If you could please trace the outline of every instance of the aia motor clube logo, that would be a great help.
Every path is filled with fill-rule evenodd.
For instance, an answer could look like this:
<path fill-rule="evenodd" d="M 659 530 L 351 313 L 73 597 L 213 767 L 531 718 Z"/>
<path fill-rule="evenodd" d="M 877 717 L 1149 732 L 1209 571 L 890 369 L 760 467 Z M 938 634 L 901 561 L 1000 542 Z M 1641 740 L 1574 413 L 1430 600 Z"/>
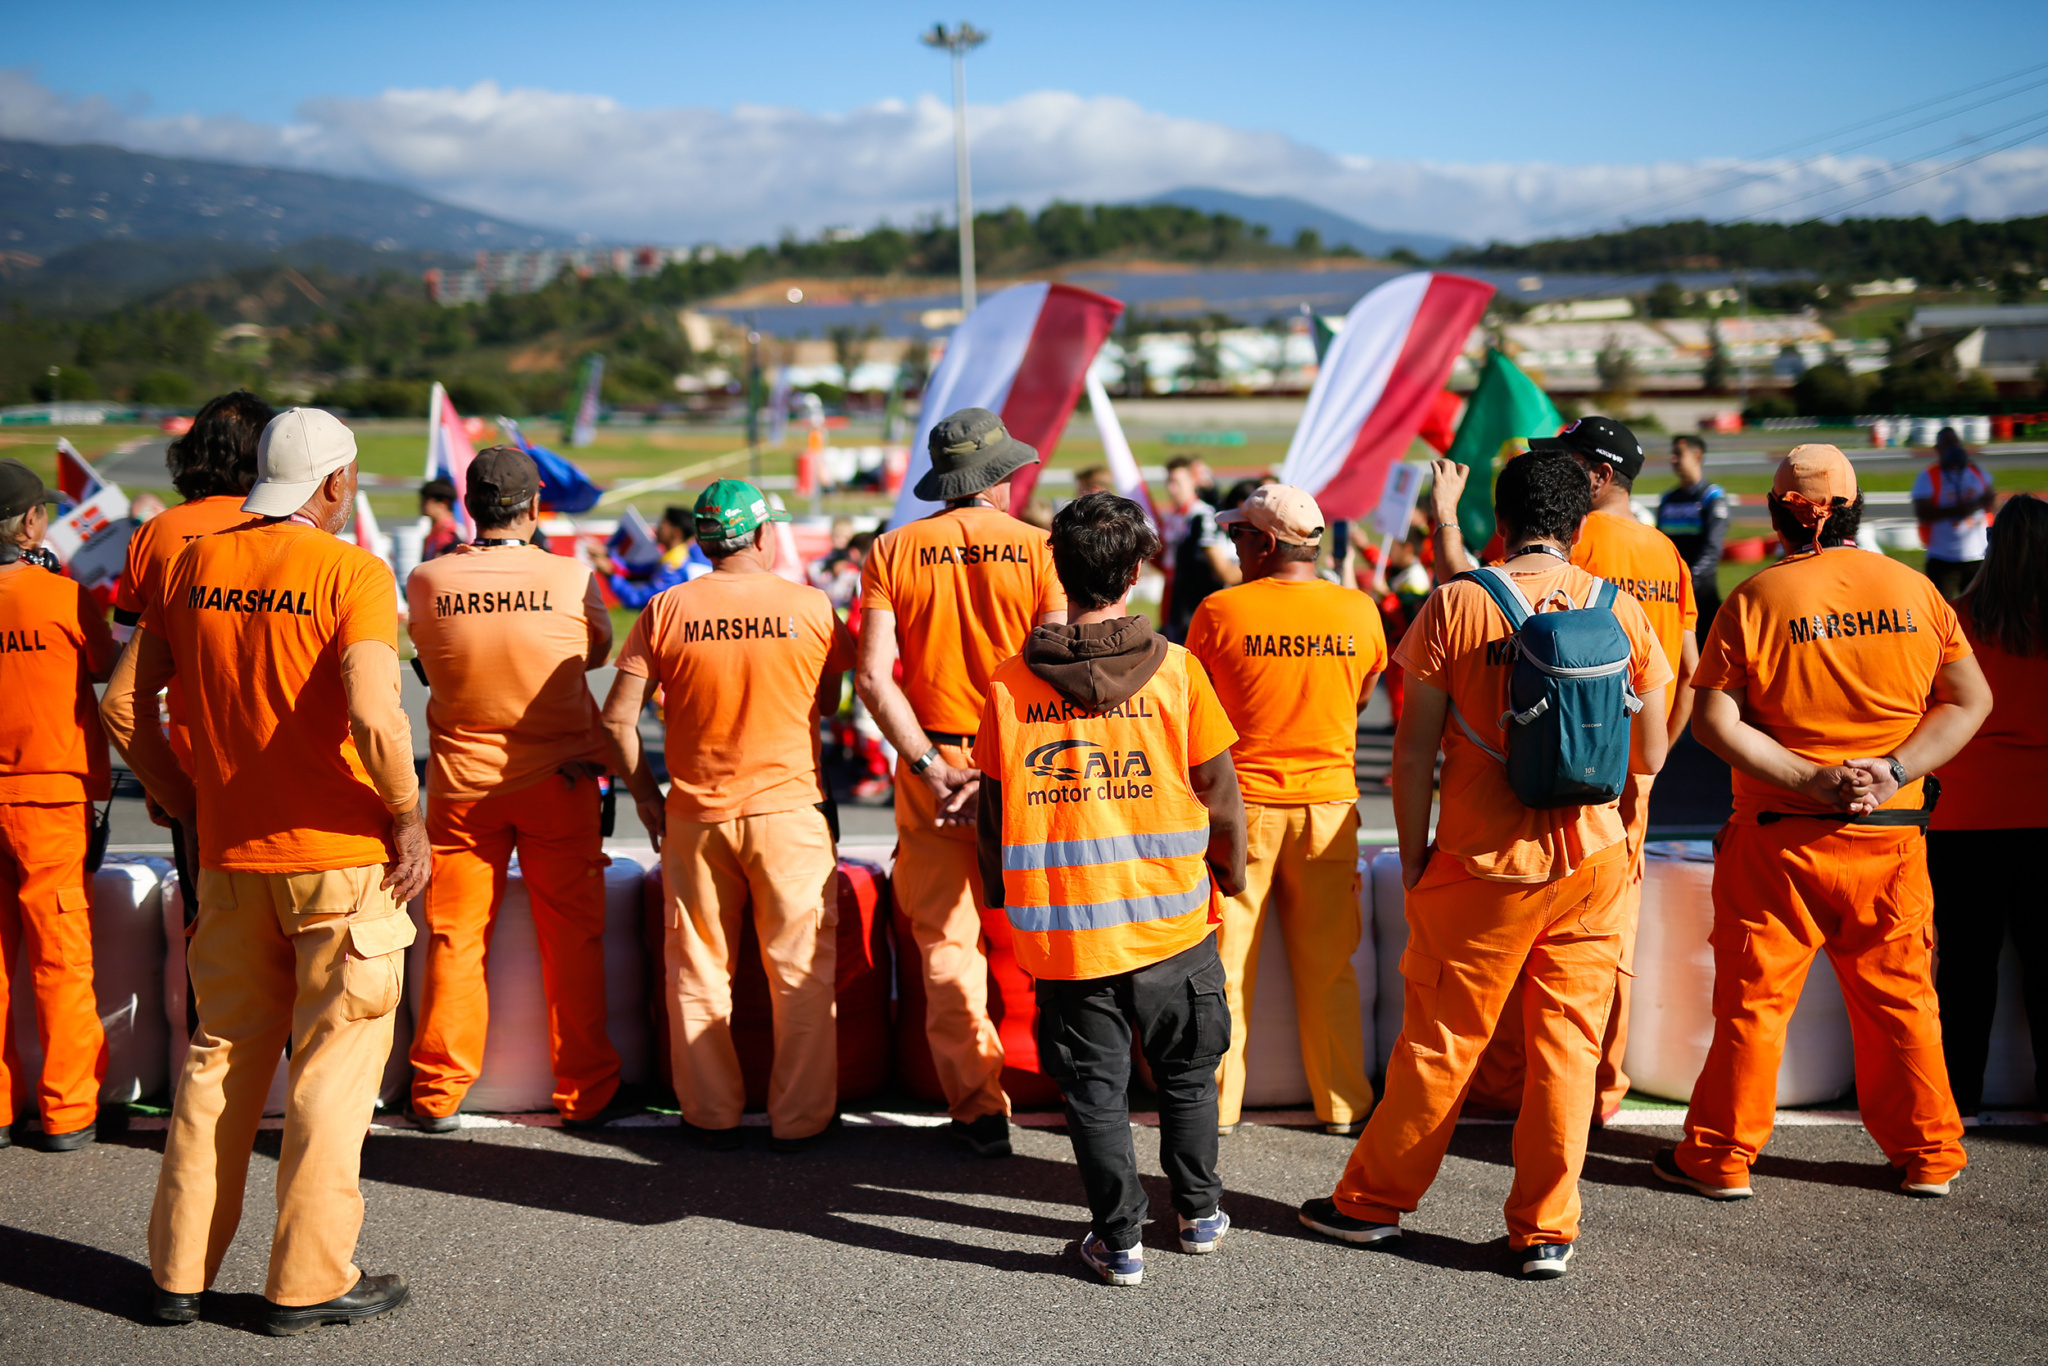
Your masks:
<path fill-rule="evenodd" d="M 1062 804 L 1092 800 L 1108 801 L 1146 799 L 1154 795 L 1153 775 L 1149 760 L 1143 751 L 1110 749 L 1090 741 L 1069 739 L 1043 744 L 1025 755 L 1025 768 L 1034 777 L 1056 780 L 1052 787 L 1026 792 L 1026 805 Z"/>

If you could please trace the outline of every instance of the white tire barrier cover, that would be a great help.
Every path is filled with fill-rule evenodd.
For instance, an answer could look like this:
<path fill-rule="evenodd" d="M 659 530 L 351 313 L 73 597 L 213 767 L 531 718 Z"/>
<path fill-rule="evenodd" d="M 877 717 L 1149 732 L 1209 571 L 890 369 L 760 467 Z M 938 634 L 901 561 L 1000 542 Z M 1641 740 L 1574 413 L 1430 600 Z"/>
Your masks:
<path fill-rule="evenodd" d="M 1294 1107 L 1313 1100 L 1301 1056 L 1296 997 L 1284 938 L 1277 916 L 1269 911 L 1262 924 L 1253 1006 L 1247 1024 L 1249 1036 L 1245 1056 L 1245 1089 L 1242 1104 L 1248 1108 Z M 1362 933 L 1351 961 L 1357 978 L 1362 1023 L 1363 1051 L 1370 1072 L 1375 1050 L 1375 1008 L 1378 990 L 1372 907 L 1373 888 L 1366 861 L 1361 859 L 1359 902 Z"/>
<path fill-rule="evenodd" d="M 97 1008 L 106 1037 L 107 1063 L 98 1099 L 104 1104 L 125 1104 L 164 1091 L 166 1083 L 166 1044 L 162 994 L 165 942 L 161 933 L 162 881 L 170 865 L 163 859 L 109 858 L 92 878 L 90 887 L 94 985 Z M 31 1109 L 43 1058 L 29 963 L 25 951 L 18 956 L 11 982 L 11 1029 Z"/>
<path fill-rule="evenodd" d="M 1998 965 L 1997 997 L 1981 1102 L 1985 1108 L 2037 1108 L 2043 1099 L 2036 1094 L 2036 1062 L 2022 990 L 2022 976 L 2017 947 L 2008 933 Z"/>
<path fill-rule="evenodd" d="M 1625 1068 L 1635 1089 L 1665 1099 L 1688 1102 L 1713 1038 L 1712 996 L 1716 971 L 1708 936 L 1712 928 L 1712 845 L 1706 841 L 1654 842 L 1647 849 L 1643 900 L 1635 953 L 1635 977 Z M 1777 1103 L 1784 1107 L 1811 1106 L 1839 1098 L 1854 1084 L 1853 1046 L 1846 1007 L 1832 966 L 1824 951 L 1816 956 L 1789 1027 L 1777 1082 Z"/>
<path fill-rule="evenodd" d="M 529 894 L 515 858 L 510 868 L 488 946 L 486 976 L 490 1012 L 482 1067 L 460 1108 L 471 1113 L 531 1113 L 551 1111 L 555 1083 L 550 1060 L 548 1014 Z M 642 866 L 629 857 L 615 856 L 605 872 L 607 1033 L 620 1055 L 623 1081 L 645 1081 L 649 1048 L 646 1009 L 646 952 L 641 935 Z M 419 931 L 407 954 L 408 999 L 415 1016 L 420 1008 L 429 935 L 418 900 L 409 907 Z"/>

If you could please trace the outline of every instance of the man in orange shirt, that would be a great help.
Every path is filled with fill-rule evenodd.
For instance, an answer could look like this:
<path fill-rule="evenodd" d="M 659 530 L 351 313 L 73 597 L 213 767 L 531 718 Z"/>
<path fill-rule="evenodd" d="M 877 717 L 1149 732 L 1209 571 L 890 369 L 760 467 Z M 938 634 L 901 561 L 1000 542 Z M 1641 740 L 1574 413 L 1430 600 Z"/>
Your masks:
<path fill-rule="evenodd" d="M 436 865 L 422 907 L 430 938 L 412 1052 L 414 1120 L 427 1132 L 453 1132 L 464 1096 L 480 1074 L 489 1015 L 484 961 L 514 850 L 530 897 L 545 989 L 556 1105 L 567 1128 L 596 1127 L 618 1116 L 619 1058 L 606 1032 L 604 867 L 598 782 L 607 754 L 599 713 L 583 675 L 607 661 L 611 624 L 589 567 L 532 546 L 541 480 L 532 458 L 514 446 L 479 451 L 468 471 L 465 501 L 478 535 L 414 569 L 407 586 L 410 632 L 429 686 L 428 832 Z"/>
<path fill-rule="evenodd" d="M 258 451 L 258 479 L 243 506 L 262 520 L 196 540 L 176 557 L 115 670 L 101 707 L 111 737 L 158 806 L 180 822 L 196 818 L 200 908 L 187 956 L 199 1021 L 178 1084 L 148 1236 L 159 1319 L 193 1322 L 232 1240 L 265 1091 L 288 1042 L 290 1079 L 263 1327 L 277 1336 L 381 1316 L 406 1301 L 403 1277 L 362 1275 L 351 1260 L 364 1209 L 358 1185 L 361 1152 L 403 987 L 403 951 L 415 936 L 403 904 L 427 885 L 431 859 L 411 761 L 411 738 L 399 697 L 395 594 L 388 566 L 335 535 L 355 507 L 355 439 L 337 419 L 316 409 L 290 409 L 266 426 Z M 174 675 L 186 681 L 194 772 L 186 774 L 159 728 L 138 715 Z"/>
<path fill-rule="evenodd" d="M 818 718 L 837 708 L 842 675 L 854 662 L 854 645 L 823 592 L 776 576 L 773 522 L 789 520 L 746 481 L 718 480 L 694 504 L 698 540 L 715 564 L 714 572 L 655 595 L 626 638 L 603 714 L 618 771 L 626 774 L 642 820 L 662 857 L 667 890 L 666 957 L 673 1076 L 685 1123 L 713 1150 L 737 1147 L 745 1089 L 731 1034 L 732 988 L 744 917 L 751 909 L 773 1002 L 774 1057 L 767 1100 L 774 1149 L 797 1153 L 819 1140 L 834 1125 L 837 1094 L 835 844 L 823 809 Z M 662 688 L 670 787 L 665 803 L 642 753 L 637 725 L 648 689 Z"/>
<path fill-rule="evenodd" d="M 158 598 L 167 568 L 184 547 L 200 537 L 254 520 L 241 505 L 255 479 L 258 442 L 276 411 L 254 394 L 238 390 L 213 398 L 200 408 L 189 430 L 168 444 L 164 463 L 175 487 L 186 501 L 142 523 L 130 540 L 114 603 L 114 639 L 126 643 L 147 606 Z M 191 749 L 184 684 L 174 675 L 165 698 L 171 748 L 187 771 L 191 773 Z M 167 823 L 172 835 L 174 859 L 185 890 L 188 915 L 196 910 L 196 866 L 192 859 L 192 831 L 154 811 L 151 817 Z"/>
<path fill-rule="evenodd" d="M 1315 567 L 1325 520 L 1313 498 L 1299 489 L 1277 484 L 1263 487 L 1219 520 L 1237 550 L 1245 582 L 1208 596 L 1195 610 L 1186 647 L 1205 666 L 1239 737 L 1232 750 L 1247 813 L 1247 888 L 1225 902 L 1218 943 L 1230 985 L 1233 1036 L 1219 1075 L 1219 1125 L 1229 1133 L 1240 1120 L 1256 967 L 1268 909 L 1278 920 L 1294 982 L 1301 1053 L 1318 1117 L 1330 1133 L 1353 1135 L 1372 1105 L 1353 957 L 1361 934 L 1355 753 L 1357 720 L 1388 660 L 1379 610 L 1366 594 L 1320 580 Z"/>
<path fill-rule="evenodd" d="M 1867 1129 L 1914 1197 L 1943 1197 L 1967 1160 L 1945 1065 L 1931 959 L 1932 902 L 1924 835 L 1931 798 L 1921 779 L 1958 753 L 1991 710 L 1991 695 L 1954 614 L 1933 583 L 1897 561 L 1852 547 L 1863 505 L 1852 466 L 1835 446 L 1798 446 L 1779 464 L 1769 501 L 1774 526 L 1792 554 L 1742 583 L 1721 607 L 1702 652 L 1696 725 L 1702 742 L 1733 767 L 1735 807 L 1719 838 L 1714 875 L 1715 1036 L 1691 1098 L 1683 1144 L 1655 1155 L 1656 1175 L 1717 1200 L 1748 1197 L 1751 1167 L 1773 1128 L 1777 1076 L 1787 1028 L 1815 953 L 1825 948 L 1841 986 L 1854 1036 L 1858 1104 Z"/>
<path fill-rule="evenodd" d="M 1081 1260 L 1111 1285 L 1139 1285 L 1149 1198 L 1138 1176 L 1127 1099 L 1134 1035 L 1151 1068 L 1159 1097 L 1161 1162 L 1171 1186 L 1181 1248 L 1194 1255 L 1212 1253 L 1230 1226 L 1217 1173 L 1216 1075 L 1231 1030 L 1213 934 L 1217 897 L 1244 891 L 1245 827 L 1230 747 L 1237 737 L 1200 665 L 1127 611 L 1128 594 L 1159 541 L 1136 503 L 1102 491 L 1074 499 L 1055 518 L 1050 544 L 1075 620 L 1040 630 L 992 677 L 974 754 L 985 775 L 979 793 L 979 874 L 987 901 L 1008 917 L 1020 966 L 1033 977 L 1047 1069 L 1059 1083 L 1093 1226 L 1076 1247 Z"/>
<path fill-rule="evenodd" d="M 979 772 L 970 756 L 991 676 L 998 665 L 1020 650 L 1034 625 L 1063 622 L 1066 602 L 1054 571 L 1045 533 L 1009 516 L 1010 474 L 1039 460 L 1036 451 L 1010 437 L 994 413 L 966 408 L 936 424 L 929 439 L 933 467 L 914 490 L 919 498 L 945 503 L 945 509 L 880 537 L 863 567 L 863 624 L 855 688 L 899 756 L 895 801 L 898 844 L 891 885 L 918 943 L 927 1001 L 926 1031 L 957 1139 L 981 1156 L 1008 1156 L 1008 1099 L 1001 1086 L 1002 1045 L 987 1010 L 988 963 L 982 945 L 984 905 L 975 866 L 974 829 Z"/>
<path fill-rule="evenodd" d="M 1689 569 L 1667 536 L 1635 519 L 1629 497 L 1645 460 L 1640 444 L 1628 427 L 1605 417 L 1588 417 L 1569 424 L 1555 437 L 1530 440 L 1530 451 L 1570 454 L 1589 475 L 1593 503 L 1572 552 L 1572 563 L 1609 582 L 1641 604 L 1675 677 L 1667 696 L 1667 745 L 1676 745 L 1692 711 L 1691 677 L 1697 665 L 1697 608 Z M 1631 774 L 1620 800 L 1620 813 L 1628 834 L 1629 878 L 1625 894 L 1622 958 L 1602 1049 L 1595 1117 L 1602 1124 L 1616 1116 L 1630 1085 L 1624 1069 L 1634 944 L 1639 920 L 1652 774 Z M 1473 1082 L 1471 1101 L 1487 1108 L 1518 1110 L 1526 1071 L 1518 1001 L 1512 1001 Z"/>
<path fill-rule="evenodd" d="M 45 1061 L 32 1087 L 41 1113 L 42 1145 L 47 1151 L 71 1151 L 93 1142 L 106 1051 L 93 983 L 93 955 L 86 865 L 94 801 L 109 798 L 109 760 L 92 684 L 107 679 L 116 649 L 96 605 L 81 585 L 23 559 L 22 551 L 40 546 L 50 521 L 45 506 L 57 498 L 25 464 L 0 459 L 0 698 L 0 870 L 0 1127 L 0 1148 L 12 1143 L 16 1097 L 30 1092 L 29 1080 L 11 1075 L 18 1065 L 9 995 L 22 954 L 28 961 Z"/>
<path fill-rule="evenodd" d="M 1536 808 L 1521 803 L 1503 765 L 1513 632 L 1506 616 L 1481 584 L 1460 579 L 1434 593 L 1396 651 L 1410 689 L 1395 739 L 1393 793 L 1411 935 L 1399 966 L 1406 985 L 1402 1031 L 1392 1050 L 1383 1094 L 1332 1197 L 1304 1203 L 1300 1221 L 1317 1232 L 1359 1244 L 1394 1238 L 1437 1174 L 1474 1069 L 1518 983 L 1531 1062 L 1514 1143 L 1516 1177 L 1506 1205 L 1509 1241 L 1526 1277 L 1548 1280 L 1564 1274 L 1579 1229 L 1578 1177 L 1584 1161 L 1599 1053 L 1621 950 L 1627 836 L 1615 803 Z M 1498 569 L 1527 602 L 1543 608 L 1592 604 L 1601 591 L 1599 580 L 1568 562 L 1590 503 L 1590 485 L 1576 463 L 1556 455 L 1525 454 L 1507 463 L 1496 481 L 1495 506 L 1510 557 Z M 1631 726 L 1629 771 L 1655 773 L 1665 755 L 1664 697 L 1672 675 L 1640 605 L 1617 593 L 1610 609 L 1629 645 L 1625 672 L 1642 707 Z M 1434 842 L 1429 841 L 1433 775 L 1439 750 L 1444 762 Z"/>

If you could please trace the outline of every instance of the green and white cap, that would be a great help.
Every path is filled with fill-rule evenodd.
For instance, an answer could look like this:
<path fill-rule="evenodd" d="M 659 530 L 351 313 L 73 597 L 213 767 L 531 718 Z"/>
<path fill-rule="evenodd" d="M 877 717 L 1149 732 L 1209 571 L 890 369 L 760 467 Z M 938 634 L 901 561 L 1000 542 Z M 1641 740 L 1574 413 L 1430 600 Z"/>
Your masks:
<path fill-rule="evenodd" d="M 771 508 L 760 490 L 749 481 L 722 478 L 708 486 L 698 497 L 693 508 L 698 538 L 729 542 L 749 537 L 766 522 L 790 522 L 790 513 Z"/>

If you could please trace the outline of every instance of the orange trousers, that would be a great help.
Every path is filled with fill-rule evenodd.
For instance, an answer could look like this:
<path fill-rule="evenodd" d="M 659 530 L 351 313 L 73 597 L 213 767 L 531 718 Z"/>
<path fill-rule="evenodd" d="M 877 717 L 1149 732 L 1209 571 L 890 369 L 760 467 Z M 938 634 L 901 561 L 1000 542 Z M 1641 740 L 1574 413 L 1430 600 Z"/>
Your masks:
<path fill-rule="evenodd" d="M 347 869 L 273 875 L 201 869 L 198 918 L 187 956 L 200 1021 L 179 1078 L 147 1238 L 154 1281 L 162 1290 L 189 1295 L 211 1287 L 238 1227 L 252 1148 L 279 1057 L 290 1042 L 289 1091 L 276 1175 L 276 1215 L 265 1294 L 276 1305 L 320 1304 L 349 1290 L 361 1274 L 352 1259 L 365 1209 L 359 1186 L 361 1155 L 393 1037 L 394 1014 L 403 993 L 404 950 L 416 936 L 412 920 L 381 886 L 383 864 Z"/>
<path fill-rule="evenodd" d="M 1339 1209 L 1353 1217 L 1391 1224 L 1415 1209 L 1439 1170 L 1475 1069 L 1518 982 L 1530 1066 L 1513 1142 L 1515 1178 L 1504 1208 L 1512 1249 L 1576 1240 L 1580 1209 L 1578 1181 L 1585 1155 L 1597 1063 L 1620 953 L 1625 851 L 1618 844 L 1565 878 L 1540 886 L 1475 879 L 1455 858 L 1438 851 L 1405 901 L 1410 937 L 1400 965 L 1405 987 L 1403 1029 L 1391 1052 L 1382 1098 L 1362 1132 L 1333 1197 Z"/>
<path fill-rule="evenodd" d="M 1857 1101 L 1868 1133 L 1909 1182 L 1941 1183 L 1966 1166 L 1962 1125 L 1947 1078 L 1932 967 L 1932 899 L 1923 833 L 1910 827 L 1869 827 L 1794 817 L 1769 826 L 1729 824 L 1719 839 L 1713 883 L 1714 1038 L 1691 1100 L 1677 1161 L 1697 1179 L 1719 1185 L 1747 1186 L 1751 1166 L 1773 1130 L 1778 1072 L 1788 1027 L 1813 957 L 1824 949 L 1840 983 L 1853 1033 Z"/>
<path fill-rule="evenodd" d="M 70 1134 L 95 1122 L 107 1051 L 94 989 L 90 902 L 84 869 L 92 807 L 89 803 L 0 803 L 0 1038 L 0 1128 L 13 1123 L 29 1109 L 31 1090 L 47 1134 Z M 24 1075 L 13 1032 L 11 991 L 17 963 L 26 953 L 44 1062 L 39 1078 Z"/>
<path fill-rule="evenodd" d="M 428 934 L 420 1012 L 411 1053 L 413 1106 L 422 1115 L 452 1115 L 481 1073 L 489 1016 L 486 974 L 489 940 L 515 847 L 530 899 L 549 1015 L 550 1061 L 556 1080 L 553 1104 L 568 1119 L 586 1119 L 602 1110 L 619 1087 L 620 1061 L 607 1032 L 604 948 L 605 894 L 599 793 L 593 778 L 551 775 L 538 784 L 472 802 L 431 802 L 427 819 L 435 866 L 422 906 Z"/>
<path fill-rule="evenodd" d="M 1622 1064 L 1627 1046 L 1633 957 L 1642 900 L 1646 836 L 1653 776 L 1631 775 L 1631 786 L 1625 789 L 1619 808 L 1625 825 L 1629 864 L 1628 880 L 1624 893 L 1621 960 L 1615 978 L 1614 1002 L 1603 1041 L 1597 1077 L 1596 1114 L 1604 1121 L 1616 1115 L 1631 1086 Z M 1511 997 L 1500 1027 L 1474 1075 L 1468 1102 L 1480 1108 L 1511 1113 L 1519 1109 L 1524 1083 L 1526 1049 L 1517 997 Z"/>
<path fill-rule="evenodd" d="M 909 920 L 920 955 L 926 995 L 926 1028 L 933 1062 L 952 1117 L 965 1123 L 988 1114 L 1009 1114 L 1009 1102 L 1001 1083 L 1004 1054 L 998 1031 L 988 1012 L 988 961 L 982 945 L 984 906 L 973 826 L 938 828 L 932 823 L 937 807 L 929 787 L 900 760 L 895 783 L 898 842 L 891 878 L 893 895 Z M 972 754 L 961 746 L 939 745 L 941 755 L 949 765 L 972 767 Z"/>
<path fill-rule="evenodd" d="M 836 1001 L 837 935 L 836 852 L 825 816 L 813 806 L 710 823 L 668 817 L 662 855 L 668 898 L 665 944 L 673 1076 L 681 1111 L 689 1124 L 714 1131 L 741 1123 L 746 1087 L 731 1033 L 733 975 L 738 965 L 742 917 L 752 912 L 770 994 L 774 1052 L 766 1102 L 773 1135 L 785 1139 L 807 1138 L 827 1128 L 836 1109 L 838 1084 Z"/>

